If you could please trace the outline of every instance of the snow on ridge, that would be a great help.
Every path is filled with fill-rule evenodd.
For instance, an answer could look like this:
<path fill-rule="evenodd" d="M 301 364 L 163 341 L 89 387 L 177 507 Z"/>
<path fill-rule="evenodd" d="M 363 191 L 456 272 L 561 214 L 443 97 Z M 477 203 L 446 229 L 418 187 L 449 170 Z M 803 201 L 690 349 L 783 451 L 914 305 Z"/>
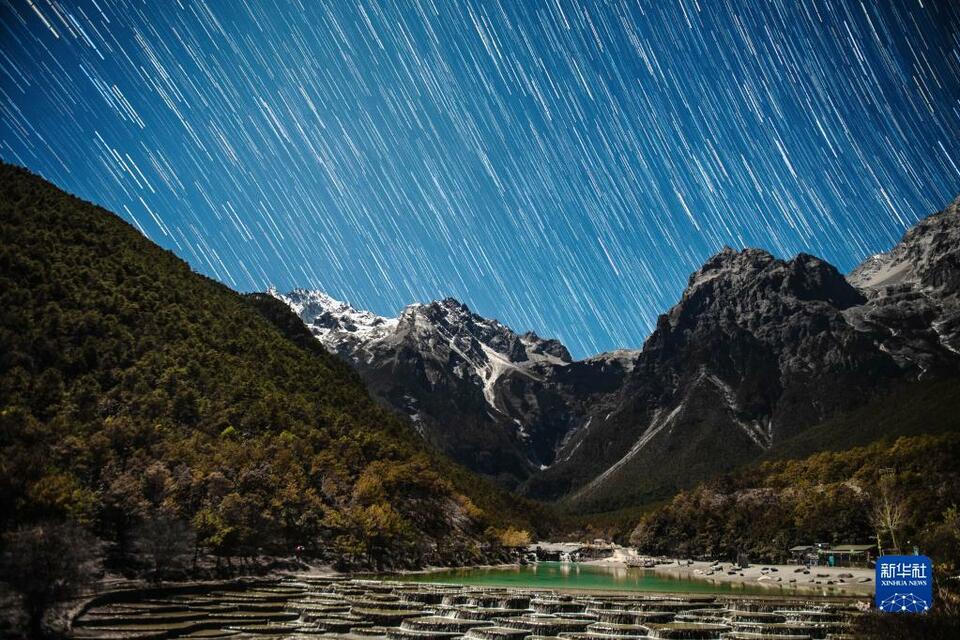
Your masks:
<path fill-rule="evenodd" d="M 515 371 L 536 380 L 540 379 L 524 367 L 511 361 L 504 355 L 485 344 L 481 342 L 480 345 L 486 358 L 487 363 L 482 372 L 477 371 L 483 381 L 483 394 L 488 403 L 494 410 L 501 412 L 497 406 L 494 387 L 498 379 L 508 372 Z"/>
<path fill-rule="evenodd" d="M 668 426 L 672 424 L 685 407 L 684 399 L 665 416 L 663 416 L 663 409 L 659 407 L 655 409 L 647 427 L 641 436 L 627 452 L 622 457 L 578 491 L 572 496 L 574 500 L 582 496 L 587 495 L 600 486 L 612 475 L 631 460 L 655 437 Z"/>
<path fill-rule="evenodd" d="M 540 363 L 562 365 L 568 364 L 556 355 L 538 351 L 538 347 L 547 341 L 538 337 L 517 334 L 494 319 L 483 318 L 471 312 L 467 306 L 451 298 L 425 304 L 413 303 L 403 308 L 396 318 L 387 318 L 365 310 L 360 310 L 319 290 L 295 289 L 284 295 L 271 286 L 267 293 L 287 304 L 303 321 L 320 342 L 331 352 L 358 357 L 365 351 L 368 355 L 368 363 L 372 362 L 374 346 L 403 337 L 414 339 L 419 348 L 427 354 L 440 345 L 458 355 L 465 363 L 453 372 L 462 377 L 472 375 L 481 383 L 484 397 L 491 409 L 502 414 L 496 403 L 495 385 L 501 376 L 514 372 L 539 380 L 532 366 Z M 513 336 L 518 338 L 527 359 L 516 363 L 503 345 L 510 343 Z M 481 349 L 468 348 L 466 340 L 475 342 Z"/>
<path fill-rule="evenodd" d="M 381 316 L 369 311 L 356 309 L 348 303 L 338 300 L 319 290 L 295 289 L 287 294 L 281 294 L 272 286 L 267 293 L 287 304 L 304 322 L 324 345 L 333 351 L 342 338 L 350 338 L 363 342 L 378 339 L 390 334 L 398 326 L 398 319 Z"/>
<path fill-rule="evenodd" d="M 573 499 L 588 495 L 604 483 L 621 468 L 634 458 L 662 431 L 674 423 L 685 407 L 693 388 L 704 382 L 708 382 L 716 388 L 722 397 L 735 424 L 761 449 L 768 449 L 772 443 L 772 421 L 768 419 L 765 425 L 758 422 L 747 423 L 737 416 L 738 409 L 735 391 L 715 374 L 709 373 L 704 367 L 684 397 L 666 416 L 662 407 L 658 407 L 654 410 L 647 427 L 640 437 L 622 457 L 574 494 Z"/>
<path fill-rule="evenodd" d="M 888 251 L 870 256 L 854 268 L 847 276 L 847 280 L 853 285 L 862 289 L 879 288 L 890 285 L 905 284 L 918 284 L 922 275 L 937 259 L 943 250 L 945 244 L 955 243 L 960 232 L 957 217 L 958 198 L 944 210 L 923 219 L 908 229 L 901 240 Z"/>

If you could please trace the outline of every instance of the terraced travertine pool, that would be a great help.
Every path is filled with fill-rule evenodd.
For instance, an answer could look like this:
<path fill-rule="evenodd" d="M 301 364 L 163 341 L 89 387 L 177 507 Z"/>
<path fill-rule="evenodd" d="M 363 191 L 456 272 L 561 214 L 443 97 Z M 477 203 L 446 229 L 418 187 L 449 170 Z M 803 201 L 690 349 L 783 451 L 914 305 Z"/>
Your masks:
<path fill-rule="evenodd" d="M 576 594 L 545 590 L 354 579 L 337 576 L 301 577 L 160 591 L 123 592 L 101 597 L 76 619 L 72 636 L 82 640 L 158 640 L 162 638 L 329 638 L 363 640 L 636 640 L 649 638 L 814 640 L 842 637 L 859 611 L 854 601 L 833 602 L 782 597 L 614 592 Z"/>

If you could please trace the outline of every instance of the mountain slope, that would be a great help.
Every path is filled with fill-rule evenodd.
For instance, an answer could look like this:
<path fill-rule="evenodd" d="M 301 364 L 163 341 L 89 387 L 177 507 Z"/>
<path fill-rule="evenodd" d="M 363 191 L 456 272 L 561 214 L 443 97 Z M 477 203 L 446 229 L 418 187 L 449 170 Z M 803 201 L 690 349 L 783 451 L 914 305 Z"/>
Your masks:
<path fill-rule="evenodd" d="M 309 341 L 297 319 L 281 304 L 248 299 L 190 270 L 187 264 L 155 245 L 115 215 L 66 194 L 22 169 L 3 164 L 0 168 L 0 506 L 0 529 L 45 519 L 71 518 L 88 524 L 122 556 L 140 523 L 155 518 L 184 523 L 201 548 L 220 556 L 255 555 L 260 548 L 287 555 L 299 543 L 312 553 L 350 565 L 405 565 L 475 561 L 488 541 L 484 531 L 505 525 L 521 509 L 436 456 L 427 453 L 409 425 L 372 401 L 350 367 Z"/>
<path fill-rule="evenodd" d="M 512 486 L 552 459 L 556 442 L 563 434 L 551 432 L 552 425 L 537 425 L 510 403 L 515 396 L 502 393 L 508 380 L 520 379 L 535 384 L 555 369 L 563 369 L 572 361 L 565 347 L 555 340 L 545 340 L 531 333 L 520 335 L 494 320 L 484 319 L 454 299 L 407 306 L 397 318 L 384 318 L 365 311 L 359 311 L 320 292 L 299 290 L 282 295 L 271 289 L 270 294 L 287 303 L 297 313 L 322 344 L 354 365 L 374 394 L 391 407 L 410 416 L 421 435 L 439 449 L 474 470 Z"/>
<path fill-rule="evenodd" d="M 336 302 L 319 292 L 296 291 L 283 297 L 327 348 L 350 361 L 384 404 L 412 416 L 426 440 L 468 465 L 539 499 L 561 500 L 575 512 L 605 510 L 660 499 L 680 488 L 768 454 L 788 442 L 801 442 L 804 432 L 822 424 L 815 434 L 840 429 L 827 440 L 863 444 L 865 435 L 897 434 L 899 425 L 861 427 L 843 416 L 887 398 L 908 396 L 960 374 L 960 226 L 957 202 L 910 229 L 894 250 L 871 258 L 845 277 L 823 260 L 804 254 L 783 261 L 760 249 L 722 250 L 692 275 L 679 303 L 661 317 L 642 349 L 605 354 L 573 362 L 557 342 L 546 349 L 536 337 L 520 336 L 498 323 L 475 315 L 454 299 L 409 307 L 396 319 L 381 318 Z M 551 356 L 531 358 L 531 345 Z"/>
<path fill-rule="evenodd" d="M 953 369 L 960 352 L 960 198 L 943 210 L 922 220 L 908 231 L 897 245 L 888 252 L 871 257 L 852 271 L 847 280 L 863 291 L 870 302 L 847 312 L 847 321 L 860 330 L 875 335 L 884 351 L 891 354 L 903 369 L 916 370 L 929 377 Z"/>
<path fill-rule="evenodd" d="M 816 543 L 848 544 L 852 541 L 876 541 L 880 534 L 885 549 L 894 545 L 886 530 L 879 531 L 871 524 L 870 511 L 880 492 L 881 479 L 903 515 L 897 531 L 901 545 L 908 540 L 905 551 L 915 544 L 942 563 L 956 564 L 960 559 L 960 550 L 956 543 L 956 523 L 946 521 L 960 499 L 960 469 L 955 462 L 960 454 L 960 436 L 957 432 L 880 440 L 864 447 L 816 454 L 805 458 L 755 464 L 682 492 L 641 517 L 630 538 L 645 553 L 683 557 L 708 557 L 732 561 L 744 553 L 753 562 L 783 562 L 786 550 L 796 545 Z"/>
<path fill-rule="evenodd" d="M 873 347 L 870 339 L 847 326 L 841 311 L 865 300 L 832 266 L 807 255 L 783 262 L 760 250 L 733 251 L 728 249 L 714 257 L 692 276 L 680 302 L 659 320 L 656 329 L 644 346 L 622 391 L 623 402 L 612 415 L 586 432 L 569 458 L 530 483 L 535 493 L 548 482 L 569 482 L 560 486 L 572 502 L 589 506 L 604 501 L 612 490 L 629 500 L 650 500 L 668 492 L 685 477 L 699 478 L 758 456 L 775 441 L 789 436 L 842 407 L 848 394 L 863 394 L 879 380 L 897 375 L 896 367 Z M 673 462 L 667 470 L 657 469 L 664 458 Z"/>
<path fill-rule="evenodd" d="M 866 442 L 860 431 L 878 436 L 902 433 L 903 424 L 884 423 L 887 430 L 861 426 L 843 416 L 895 394 L 905 395 L 960 375 L 957 345 L 960 220 L 956 202 L 912 228 L 890 253 L 873 258 L 845 278 L 830 265 L 807 254 L 783 262 L 760 250 L 721 251 L 692 276 L 680 302 L 661 318 L 637 359 L 622 391 L 623 403 L 607 420 L 584 432 L 568 459 L 527 482 L 528 493 L 562 499 L 574 510 L 598 510 L 662 498 L 679 488 L 748 462 L 822 424 L 820 449 L 832 441 Z"/>

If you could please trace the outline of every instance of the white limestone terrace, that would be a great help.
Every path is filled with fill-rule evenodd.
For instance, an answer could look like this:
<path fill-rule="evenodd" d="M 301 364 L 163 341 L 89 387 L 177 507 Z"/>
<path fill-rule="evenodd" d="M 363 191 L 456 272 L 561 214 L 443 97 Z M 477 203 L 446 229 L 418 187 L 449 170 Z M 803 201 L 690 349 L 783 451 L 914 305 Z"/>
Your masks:
<path fill-rule="evenodd" d="M 322 572 L 300 573 L 278 579 L 252 578 L 239 582 L 194 584 L 189 590 L 175 587 L 153 590 L 148 599 L 137 589 L 109 592 L 91 601 L 73 622 L 69 636 L 78 640 L 173 638 L 267 637 L 402 640 L 525 640 L 551 637 L 572 640 L 639 640 L 645 638 L 691 638 L 709 640 L 736 638 L 844 638 L 866 606 L 865 589 L 856 590 L 852 599 L 820 598 L 824 580 L 804 589 L 787 567 L 756 566 L 752 589 L 768 588 L 761 597 L 735 593 L 724 585 L 729 582 L 747 583 L 740 566 L 735 580 L 722 571 L 719 581 L 699 583 L 719 593 L 667 593 L 629 591 L 618 585 L 607 591 L 577 590 L 576 580 L 558 589 L 551 588 L 549 572 L 541 571 L 542 589 L 533 578 L 526 578 L 534 588 L 514 582 L 488 586 L 432 583 L 430 573 L 358 578 Z M 583 546 L 541 542 L 541 549 L 569 552 Z M 590 563 L 566 563 L 574 578 Z M 601 571 L 598 575 L 620 576 L 628 570 L 624 563 L 619 571 Z M 597 570 L 584 569 L 584 576 L 597 576 Z M 711 563 L 695 563 L 696 570 Z"/>

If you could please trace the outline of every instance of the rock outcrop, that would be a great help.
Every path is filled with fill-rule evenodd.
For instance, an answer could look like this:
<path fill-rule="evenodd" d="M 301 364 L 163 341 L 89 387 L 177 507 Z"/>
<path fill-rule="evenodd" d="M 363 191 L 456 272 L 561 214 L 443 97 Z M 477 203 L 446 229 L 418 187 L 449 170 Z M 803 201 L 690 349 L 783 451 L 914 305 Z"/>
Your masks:
<path fill-rule="evenodd" d="M 692 274 L 679 302 L 661 317 L 642 349 L 617 351 L 574 362 L 561 343 L 513 331 L 494 320 L 482 318 L 454 299 L 409 306 L 395 320 L 357 311 L 320 293 L 296 291 L 283 297 L 325 345 L 354 364 L 378 398 L 411 417 L 425 438 L 467 466 L 538 498 L 567 501 L 580 509 L 607 509 L 663 497 L 680 487 L 749 461 L 816 424 L 882 396 L 903 383 L 960 376 L 960 215 L 957 202 L 912 227 L 892 250 L 869 258 L 846 277 L 830 264 L 806 253 L 784 261 L 760 249 L 723 249 Z"/>

